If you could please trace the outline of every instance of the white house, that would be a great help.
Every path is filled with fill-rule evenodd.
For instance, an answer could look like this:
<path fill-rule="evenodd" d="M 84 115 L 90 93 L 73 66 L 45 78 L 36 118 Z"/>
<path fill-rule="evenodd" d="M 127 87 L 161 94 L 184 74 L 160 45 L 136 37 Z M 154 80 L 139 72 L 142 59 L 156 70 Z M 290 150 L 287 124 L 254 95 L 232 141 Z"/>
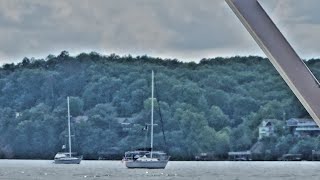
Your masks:
<path fill-rule="evenodd" d="M 274 120 L 263 120 L 260 125 L 259 128 L 259 140 L 263 138 L 264 137 L 268 137 L 274 134 L 274 126 L 272 122 Z"/>

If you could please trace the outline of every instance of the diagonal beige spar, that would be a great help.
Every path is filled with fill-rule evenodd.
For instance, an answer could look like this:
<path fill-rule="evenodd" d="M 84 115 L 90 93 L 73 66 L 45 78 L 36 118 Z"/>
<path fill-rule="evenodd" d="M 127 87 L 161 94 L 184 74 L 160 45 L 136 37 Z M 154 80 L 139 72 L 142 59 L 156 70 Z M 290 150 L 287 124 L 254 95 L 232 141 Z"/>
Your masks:
<path fill-rule="evenodd" d="M 319 82 L 305 64 L 299 57 L 297 54 L 261 6 L 257 0 L 225 0 L 237 16 L 267 56 L 273 65 L 308 112 L 318 125 L 320 127 L 320 89 Z"/>

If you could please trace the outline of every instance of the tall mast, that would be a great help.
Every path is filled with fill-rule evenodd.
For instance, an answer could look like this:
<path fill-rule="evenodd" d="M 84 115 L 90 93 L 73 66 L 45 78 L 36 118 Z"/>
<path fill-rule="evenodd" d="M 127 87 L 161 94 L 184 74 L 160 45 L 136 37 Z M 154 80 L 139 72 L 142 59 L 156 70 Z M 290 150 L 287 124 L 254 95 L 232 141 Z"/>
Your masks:
<path fill-rule="evenodd" d="M 153 118 L 154 102 L 154 73 L 152 70 L 152 84 L 151 93 L 152 91 L 151 96 L 151 151 L 150 156 L 152 159 L 153 144 Z"/>
<path fill-rule="evenodd" d="M 69 155 L 71 158 L 71 151 L 72 153 L 71 146 L 71 134 L 70 130 L 71 132 L 70 123 L 70 113 L 69 100 L 69 96 L 67 97 L 67 101 L 68 107 L 67 105 L 68 109 L 68 134 L 69 148 Z"/>

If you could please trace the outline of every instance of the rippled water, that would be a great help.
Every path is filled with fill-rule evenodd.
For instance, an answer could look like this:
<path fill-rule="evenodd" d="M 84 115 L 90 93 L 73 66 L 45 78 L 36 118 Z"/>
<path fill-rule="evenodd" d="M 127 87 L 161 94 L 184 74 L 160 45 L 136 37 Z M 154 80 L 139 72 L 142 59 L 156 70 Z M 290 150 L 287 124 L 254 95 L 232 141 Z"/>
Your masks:
<path fill-rule="evenodd" d="M 0 160 L 0 179 L 32 180 L 37 179 L 41 180 L 44 179 L 54 180 L 71 179 L 137 179 L 141 180 L 148 179 L 223 179 L 237 180 L 276 179 L 282 180 L 303 179 L 307 180 L 311 179 L 320 180 L 320 162 L 226 162 L 180 162 L 170 161 L 165 169 L 158 170 L 136 169 L 127 169 L 121 161 L 82 161 L 80 165 L 58 165 L 46 160 Z"/>

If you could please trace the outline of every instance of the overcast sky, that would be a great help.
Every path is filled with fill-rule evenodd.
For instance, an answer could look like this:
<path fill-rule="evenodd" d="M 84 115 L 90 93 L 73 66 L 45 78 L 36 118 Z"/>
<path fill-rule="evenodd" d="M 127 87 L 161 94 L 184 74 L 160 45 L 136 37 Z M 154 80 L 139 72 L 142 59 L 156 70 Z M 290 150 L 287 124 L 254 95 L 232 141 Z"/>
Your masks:
<path fill-rule="evenodd" d="M 76 55 L 82 52 L 89 52 L 94 51 L 104 54 L 116 53 L 122 55 L 126 54 L 158 56 L 168 58 L 177 58 L 183 61 L 194 61 L 198 62 L 201 58 L 221 56 L 250 55 L 260 55 L 265 56 L 242 25 L 223 0 L 52 0 L 0 0 L 0 63 L 15 62 L 21 61 L 23 57 L 45 58 L 49 54 L 57 55 L 63 50 L 69 51 L 71 55 Z M 260 2 L 302 58 L 320 57 L 320 13 L 318 9 L 320 5 L 320 0 L 260 0 Z"/>

